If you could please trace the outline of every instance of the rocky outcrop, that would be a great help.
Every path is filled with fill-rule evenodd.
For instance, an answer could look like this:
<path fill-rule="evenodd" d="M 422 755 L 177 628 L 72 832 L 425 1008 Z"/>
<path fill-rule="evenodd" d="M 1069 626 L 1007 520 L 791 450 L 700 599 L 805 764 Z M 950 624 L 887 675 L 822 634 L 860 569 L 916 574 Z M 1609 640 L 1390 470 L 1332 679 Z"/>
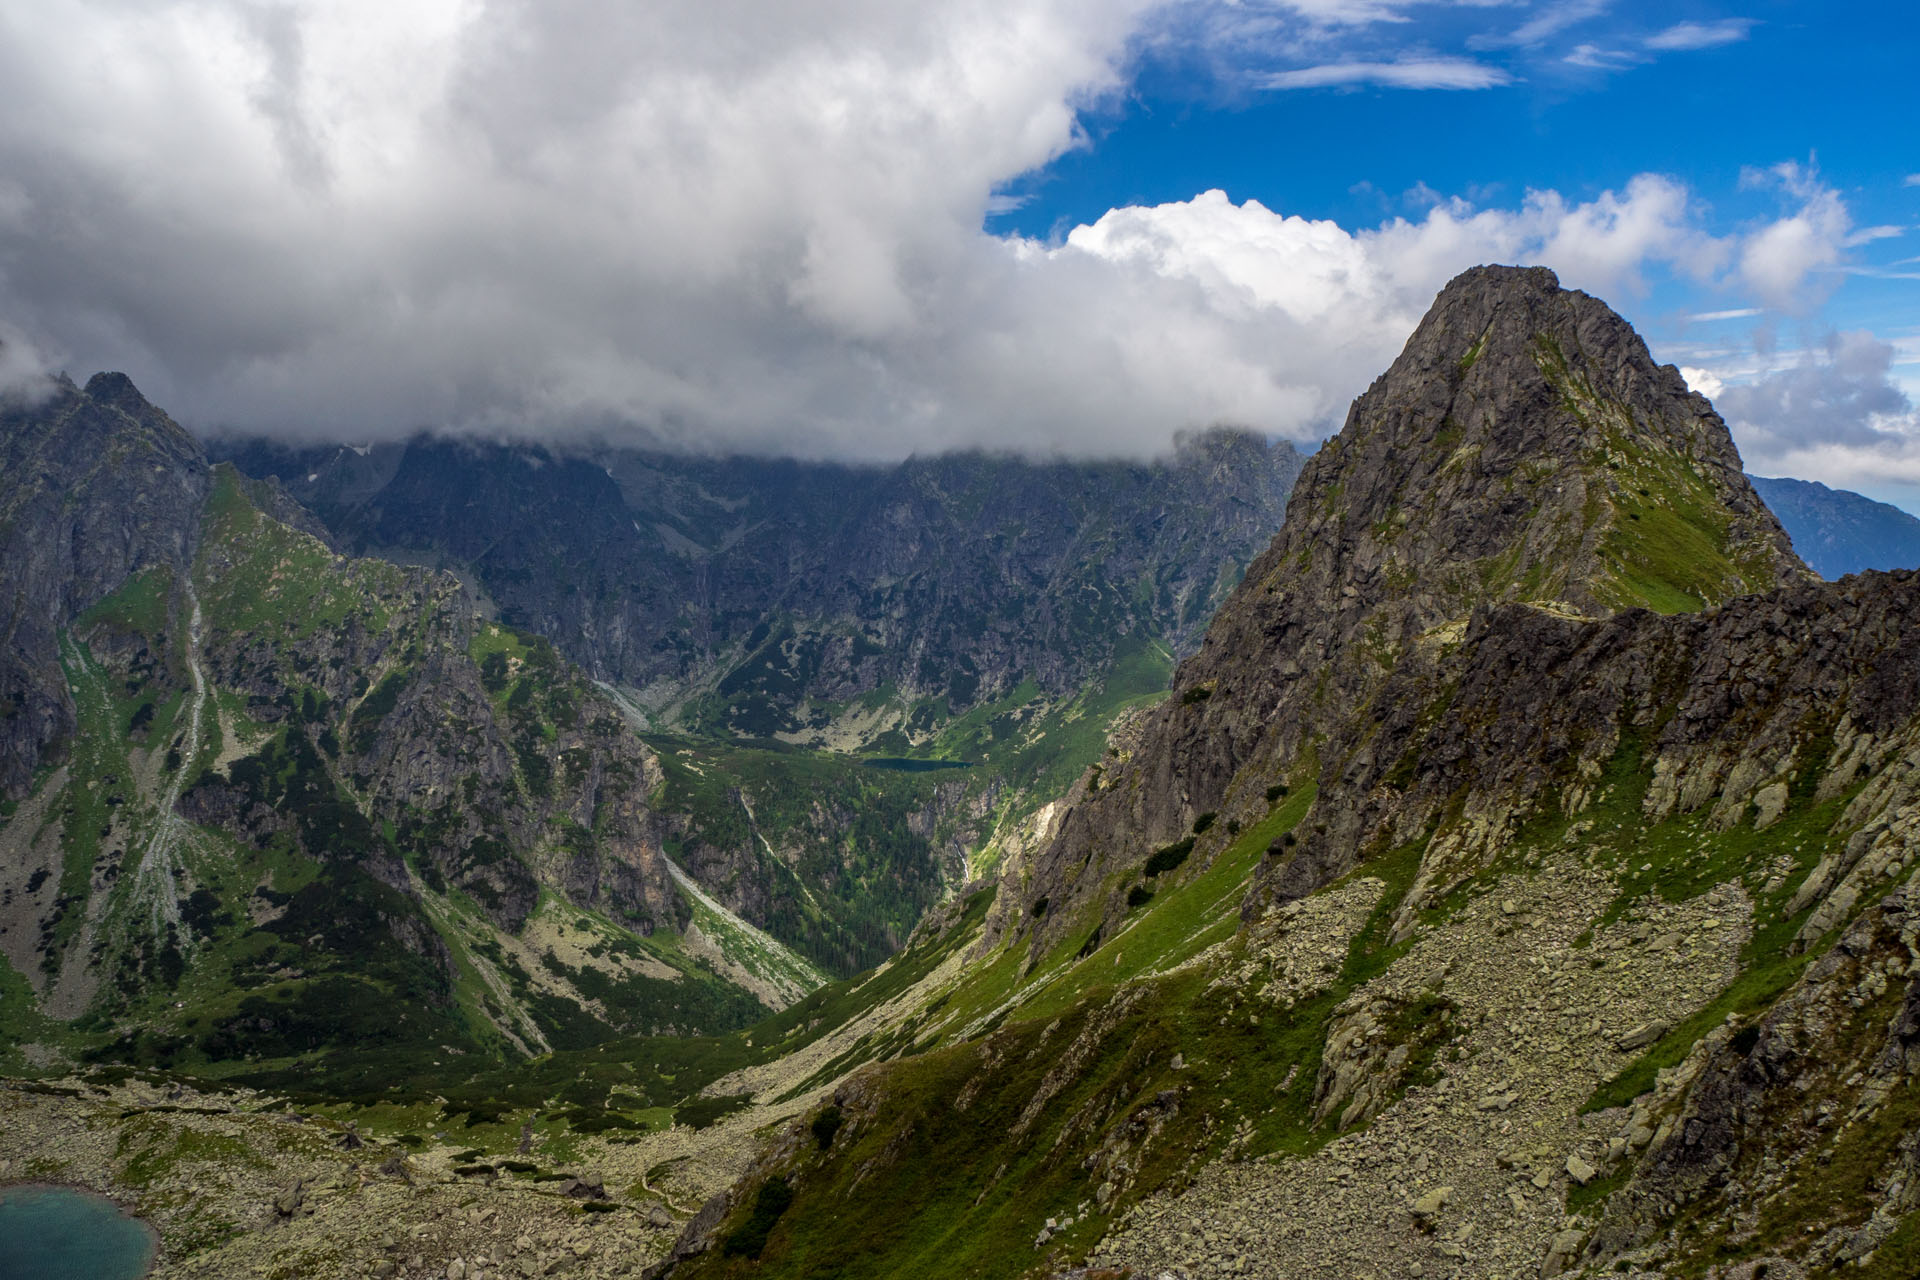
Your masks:
<path fill-rule="evenodd" d="M 80 388 L 62 376 L 38 400 L 0 399 L 0 798 L 17 800 L 26 794 L 37 768 L 63 758 L 77 721 L 58 658 L 57 631 L 142 569 L 163 568 L 178 574 L 191 562 L 208 484 L 208 465 L 198 445 L 165 414 L 147 402 L 123 373 L 101 373 Z"/>
<path fill-rule="evenodd" d="M 1126 760 L 1109 769 L 1101 789 L 1066 815 L 1055 843 L 1037 861 L 1032 892 L 1116 920 L 1124 904 L 1106 899 L 1110 873 L 1183 836 L 1202 813 L 1250 822 L 1265 810 L 1268 785 L 1318 783 L 1322 798 L 1296 852 L 1263 872 L 1260 897 L 1302 895 L 1353 865 L 1379 830 L 1366 795 L 1393 757 L 1381 758 L 1379 726 L 1400 716 L 1450 718 L 1444 700 L 1469 652 L 1484 648 L 1488 618 L 1526 618 L 1528 627 L 1576 632 L 1623 609 L 1696 610 L 1747 594 L 1813 582 L 1747 481 L 1723 422 L 1671 367 L 1656 366 L 1632 328 L 1596 298 L 1562 289 L 1545 269 L 1477 268 L 1448 285 L 1390 370 L 1353 404 L 1345 427 L 1302 470 L 1281 533 L 1249 569 Z M 1052 909 L 1032 923 L 1035 956 L 1086 914 Z M 1195 866 L 1227 838 L 1224 828 L 1198 846 Z"/>
<path fill-rule="evenodd" d="M 1696 614 L 1665 618 L 1640 609 L 1598 620 L 1573 619 L 1533 606 L 1509 605 L 1476 613 L 1455 650 L 1434 665 L 1408 663 L 1384 684 L 1370 739 L 1329 783 L 1321 810 L 1328 828 L 1263 878 L 1253 902 L 1297 896 L 1345 867 L 1343 848 L 1405 842 L 1441 824 L 1422 866 L 1421 889 L 1435 888 L 1492 853 L 1520 822 L 1542 812 L 1578 813 L 1597 796 L 1604 772 L 1625 754 L 1653 773 L 1639 816 L 1652 822 L 1705 809 L 1720 827 L 1776 820 L 1791 795 L 1837 797 L 1872 771 L 1895 765 L 1910 750 L 1916 698 L 1910 636 L 1920 621 L 1920 574 L 1862 575 L 1832 586 L 1801 584 Z M 1911 785 L 1894 786 L 1906 769 L 1899 767 L 1847 816 L 1858 823 L 1912 801 Z M 1879 827 L 1855 837 L 1862 852 Z"/>
<path fill-rule="evenodd" d="M 719 1227 L 723 1224 L 732 1206 L 732 1192 L 723 1190 L 710 1198 L 684 1226 L 663 1258 L 642 1271 L 643 1280 L 663 1280 L 683 1263 L 707 1254 L 714 1246 Z"/>
<path fill-rule="evenodd" d="M 244 501 L 255 488 L 227 469 L 221 479 L 226 504 L 198 567 L 214 624 L 207 648 L 215 684 L 246 694 L 248 719 L 299 734 L 308 746 L 292 749 L 321 787 L 334 778 L 369 820 L 391 826 L 395 842 L 353 849 L 388 884 L 405 885 L 400 853 L 473 896 L 508 932 L 520 929 L 545 885 L 644 932 L 683 925 L 686 917 L 645 801 L 660 779 L 658 762 L 628 729 L 614 705 L 540 640 L 511 638 L 483 619 L 476 602 L 453 575 L 334 556 L 319 540 L 282 525 Z M 254 837 L 288 822 L 289 797 L 251 795 L 235 832 Z M 187 796 L 191 812 L 214 819 L 235 808 L 227 778 L 215 773 Z M 482 627 L 528 653 L 487 673 L 474 653 Z M 291 625 L 247 627 L 243 615 L 276 613 L 282 604 L 294 610 Z M 342 851 L 331 839 L 317 848 L 309 830 L 306 851 L 321 858 Z M 327 596 L 300 599 L 321 575 L 330 579 Z M 301 605 L 344 615 L 324 622 L 301 615 Z"/>
<path fill-rule="evenodd" d="M 1717 1258 L 1754 1258 L 1782 1274 L 1815 1273 L 1844 1264 L 1864 1266 L 1920 1203 L 1920 897 L 1909 880 L 1859 917 L 1832 949 L 1811 965 L 1803 981 L 1757 1021 L 1717 1031 L 1643 1108 L 1655 1132 L 1629 1183 L 1615 1196 L 1587 1248 L 1588 1259 L 1603 1266 L 1684 1266 L 1702 1239 L 1717 1241 Z M 1703 1230 L 1690 1237 L 1675 1230 L 1673 1217 L 1682 1205 Z"/>

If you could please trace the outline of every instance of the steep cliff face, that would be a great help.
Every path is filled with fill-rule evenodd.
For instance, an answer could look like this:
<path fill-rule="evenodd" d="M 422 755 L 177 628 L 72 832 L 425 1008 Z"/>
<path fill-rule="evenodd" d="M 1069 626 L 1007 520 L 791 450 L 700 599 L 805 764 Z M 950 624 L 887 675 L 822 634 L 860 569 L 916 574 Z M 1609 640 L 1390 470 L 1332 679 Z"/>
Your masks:
<path fill-rule="evenodd" d="M 208 488 L 208 467 L 198 445 L 166 415 L 146 402 L 124 375 L 102 373 L 81 389 L 63 377 L 45 388 L 45 399 L 0 401 L 0 626 L 0 799 L 20 800 L 41 765 L 62 759 L 75 729 L 75 709 L 59 667 L 56 634 L 61 626 L 118 587 L 130 574 L 153 566 L 183 571 L 195 545 L 200 508 Z"/>
<path fill-rule="evenodd" d="M 1276 782 L 1320 785 L 1323 815 L 1272 878 L 1283 893 L 1302 894 L 1354 863 L 1364 812 L 1332 794 L 1370 763 L 1376 724 L 1411 705 L 1423 711 L 1452 676 L 1446 668 L 1475 610 L 1510 603 L 1579 620 L 1639 607 L 1673 614 L 1812 578 L 1746 480 L 1723 422 L 1671 367 L 1656 366 L 1633 330 L 1600 300 L 1562 289 L 1545 269 L 1477 268 L 1448 285 L 1392 367 L 1352 406 L 1345 428 L 1308 463 L 1293 491 L 1283 529 L 1224 606 L 1136 746 L 1063 821 L 1059 837 L 1034 865 L 1033 884 L 1058 907 L 1105 895 L 1107 921 L 1115 919 L 1113 872 L 1186 835 L 1203 813 L 1250 823 L 1271 803 L 1264 791 Z M 1078 917 L 1052 909 L 1033 927 L 1036 956 Z"/>
<path fill-rule="evenodd" d="M 616 708 L 541 641 L 487 623 L 452 576 L 343 557 L 256 509 L 231 470 L 217 477 L 195 579 L 205 612 L 207 665 L 213 684 L 247 700 L 223 736 L 285 750 L 288 734 L 304 734 L 368 819 L 393 825 L 394 844 L 368 852 L 384 878 L 404 884 L 403 853 L 475 897 L 502 929 L 520 930 L 545 884 L 643 931 L 683 925 L 685 916 L 649 822 L 645 799 L 661 779 L 658 763 L 627 729 Z M 188 805 L 226 813 L 235 802 L 216 773 L 187 793 Z"/>
<path fill-rule="evenodd" d="M 421 439 L 403 446 L 294 452 L 254 441 L 214 445 L 249 474 L 275 474 L 353 548 L 436 559 L 471 572 L 514 623 L 547 636 L 598 677 L 629 687 L 662 725 L 834 746 L 906 750 L 970 710 L 1003 699 L 1027 682 L 1041 695 L 1065 696 L 1099 679 L 1150 643 L 1187 651 L 1252 554 L 1274 533 L 1300 460 L 1292 448 L 1244 433 L 1214 432 L 1187 439 L 1171 457 L 1152 464 L 1040 462 L 975 454 L 916 459 L 890 468 L 606 451 L 585 457 Z"/>

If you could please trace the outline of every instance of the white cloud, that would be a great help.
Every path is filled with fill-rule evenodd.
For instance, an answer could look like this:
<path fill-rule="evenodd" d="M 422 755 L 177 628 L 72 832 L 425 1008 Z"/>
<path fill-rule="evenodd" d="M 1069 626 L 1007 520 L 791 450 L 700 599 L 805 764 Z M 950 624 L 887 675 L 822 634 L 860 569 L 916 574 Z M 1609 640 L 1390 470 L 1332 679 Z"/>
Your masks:
<path fill-rule="evenodd" d="M 1647 38 L 1644 43 L 1648 48 L 1664 51 L 1689 51 L 1714 47 L 1746 40 L 1756 23 L 1751 19 L 1733 18 L 1710 22 L 1681 22 Z"/>
<path fill-rule="evenodd" d="M 1750 470 L 1765 474 L 1787 474 L 1847 487 L 1920 484 L 1920 416 L 1908 394 L 1892 378 L 1896 347 L 1865 331 L 1834 333 L 1821 348 L 1804 352 L 1789 366 L 1768 372 L 1746 383 L 1708 393 L 1734 430 Z"/>
<path fill-rule="evenodd" d="M 1691 322 L 1712 322 L 1756 317 L 1762 314 L 1761 309 L 1748 307 L 1692 314 L 1687 317 Z"/>
<path fill-rule="evenodd" d="M 1236 205 L 1218 190 L 1184 202 L 1113 210 L 1090 226 L 1077 228 L 1059 250 L 1033 250 L 1051 266 L 1080 265 L 1087 256 L 1127 273 L 1124 292 L 1138 305 L 1105 313 L 1138 328 L 1127 339 L 1136 370 L 1157 369 L 1167 378 L 1142 398 L 1176 403 L 1180 394 L 1203 394 L 1214 417 L 1257 423 L 1300 438 L 1322 431 L 1398 350 L 1437 290 L 1458 271 L 1482 261 L 1538 263 L 1554 267 L 1565 284 L 1618 300 L 1645 288 L 1644 273 L 1653 265 L 1704 281 L 1728 270 L 1737 246 L 1706 234 L 1693 224 L 1687 190 L 1670 179 L 1643 174 L 1626 188 L 1578 205 L 1553 192 L 1531 192 L 1518 210 L 1477 209 L 1458 200 L 1439 204 L 1418 221 L 1399 219 L 1356 234 L 1330 222 L 1284 216 L 1252 200 Z M 1207 370 L 1198 385 L 1185 374 L 1194 368 Z"/>
<path fill-rule="evenodd" d="M 1577 46 L 1561 60 L 1565 63 L 1589 69 L 1610 71 L 1623 69 L 1646 61 L 1645 57 L 1625 51 L 1605 49 L 1591 43 L 1584 43 Z"/>
<path fill-rule="evenodd" d="M 1898 238 L 1906 233 L 1907 228 L 1895 225 L 1878 225 L 1859 229 L 1849 235 L 1843 243 L 1843 247 L 1850 248 L 1859 247 L 1883 239 Z"/>
<path fill-rule="evenodd" d="M 1465 58 L 1426 58 L 1392 62 L 1340 62 L 1280 72 L 1266 78 L 1261 86 L 1270 89 L 1298 89 L 1371 84 L 1392 88 L 1462 90 L 1488 89 L 1511 83 L 1513 78 L 1502 69 Z"/>
<path fill-rule="evenodd" d="M 1882 424 L 1911 415 L 1912 406 L 1905 394 L 1889 380 L 1895 348 L 1866 331 L 1852 331 L 1833 334 L 1823 348 L 1806 351 L 1791 366 L 1768 373 L 1748 384 L 1729 389 L 1723 407 L 1728 417 L 1777 446 L 1798 446 L 1817 440 L 1860 445 L 1875 443 Z"/>
<path fill-rule="evenodd" d="M 1744 283 L 1766 305 L 1782 311 L 1807 311 L 1825 299 L 1837 280 L 1836 270 L 1852 237 L 1852 218 L 1838 192 L 1821 184 L 1816 173 L 1791 161 L 1763 170 L 1750 170 L 1743 174 L 1743 186 L 1779 189 L 1797 207 L 1787 216 L 1770 223 L 1752 234 L 1741 249 L 1739 270 Z"/>
<path fill-rule="evenodd" d="M 1736 18 L 1707 23 L 1683 22 L 1641 39 L 1638 50 L 1607 48 L 1591 42 L 1579 44 L 1561 59 L 1563 63 L 1591 70 L 1618 71 L 1650 62 L 1657 54 L 1710 48 L 1745 40 L 1756 23 L 1751 19 Z M 1476 47 L 1494 47 L 1502 43 L 1536 47 L 1563 29 L 1597 15 L 1605 6 L 1570 4 L 1546 12 L 1502 41 L 1484 37 L 1468 42 Z"/>
<path fill-rule="evenodd" d="M 0 403 L 36 402 L 53 389 L 53 381 L 44 360 L 25 335 L 12 326 L 0 320 Z"/>
<path fill-rule="evenodd" d="M 1230 419 L 1308 440 L 1323 432 L 1392 357 L 1443 282 L 1480 261 L 1537 262 L 1618 303 L 1667 272 L 1789 311 L 1840 262 L 1851 226 L 1840 198 L 1799 168 L 1769 174 L 1788 207 L 1775 222 L 1716 237 L 1681 183 L 1648 174 L 1585 202 L 1534 191 L 1515 209 L 1442 199 L 1414 219 L 1354 230 L 1208 194 L 1155 207 L 1116 209 L 1058 243 L 994 237 L 980 228 L 1007 183 L 1077 144 L 1076 107 L 1119 89 L 1128 38 L 1154 18 L 1150 0 L 819 0 L 670 0 L 606 7 L 525 0 L 311 1 L 265 9 L 243 0 L 0 0 L 0 308 L 58 368 L 124 368 L 184 422 L 367 439 L 433 426 L 472 431 L 623 433 L 712 448 L 882 457 L 966 445 L 1080 453 L 1149 453 L 1183 427 Z M 1302 0 L 1261 10 L 1326 27 L 1394 20 L 1408 5 Z M 1439 58 L 1370 64 L 1408 83 L 1504 73 Z"/>
<path fill-rule="evenodd" d="M 1722 379 L 1709 370 L 1682 365 L 1680 371 L 1690 389 L 1712 400 L 1720 396 L 1726 385 Z"/>
<path fill-rule="evenodd" d="M 1414 0 L 1279 0 L 1268 6 L 1252 5 L 1244 6 L 1257 12 L 1262 7 L 1285 11 L 1316 25 L 1328 27 L 1359 26 L 1383 22 L 1405 22 L 1405 10 L 1414 7 Z"/>
<path fill-rule="evenodd" d="M 1006 250 L 978 231 L 996 187 L 1076 145 L 1075 106 L 1118 86 L 1116 64 L 1147 0 L 830 0 L 799 7 L 771 0 L 663 0 L 645 5 L 544 4 L 536 0 L 294 3 L 269 11 L 242 0 L 171 0 L 132 7 L 107 0 L 0 2 L 0 172 L 34 200 L 0 202 L 0 307 L 73 363 L 123 365 L 188 418 L 249 426 L 401 432 L 422 424 L 638 421 L 670 435 L 773 438 L 790 429 L 816 450 L 925 402 L 923 362 L 984 304 L 977 281 L 1010 271 Z"/>
<path fill-rule="evenodd" d="M 1509 33 L 1498 35 L 1483 34 L 1469 39 L 1470 48 L 1492 48 L 1514 46 L 1530 48 L 1535 47 L 1564 31 L 1603 15 L 1610 7 L 1611 0 L 1561 0 L 1544 8 L 1538 14 Z"/>
<path fill-rule="evenodd" d="M 1920 187 L 1920 173 L 1907 175 L 1903 182 L 1903 186 L 1908 187 Z"/>

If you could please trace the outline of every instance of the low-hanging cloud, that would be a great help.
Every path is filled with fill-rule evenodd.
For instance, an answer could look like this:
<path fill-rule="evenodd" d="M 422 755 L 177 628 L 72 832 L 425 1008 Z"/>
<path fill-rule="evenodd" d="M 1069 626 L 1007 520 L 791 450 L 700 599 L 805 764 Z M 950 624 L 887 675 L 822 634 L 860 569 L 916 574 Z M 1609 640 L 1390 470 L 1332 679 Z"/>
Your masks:
<path fill-rule="evenodd" d="M 37 350 L 17 329 L 0 320 L 0 406 L 37 401 L 54 389 L 54 383 Z"/>
<path fill-rule="evenodd" d="M 1747 383 L 1724 387 L 1714 397 L 1716 405 L 1736 431 L 1750 470 L 1815 478 L 1842 487 L 1920 484 L 1920 415 L 1908 395 L 1893 379 L 1895 348 L 1865 331 L 1833 333 L 1820 347 L 1803 353 L 1790 367 L 1774 370 Z"/>
<path fill-rule="evenodd" d="M 972 445 L 1076 453 L 1153 453 L 1182 427 L 1233 420 L 1306 440 L 1324 432 L 1395 352 L 1444 280 L 1478 261 L 1545 262 L 1571 284 L 1618 298 L 1639 292 L 1649 271 L 1673 273 L 1784 309 L 1838 258 L 1850 228 L 1840 198 L 1801 171 L 1773 171 L 1789 207 L 1779 219 L 1726 236 L 1708 234 L 1685 186 L 1652 174 L 1583 202 L 1540 191 L 1508 210 L 1443 201 L 1421 217 L 1353 231 L 1206 192 L 1186 202 L 1116 210 L 1054 243 L 990 235 L 981 226 L 1002 186 L 1078 145 L 1076 111 L 1123 88 L 1130 40 L 1166 17 L 1157 0 L 829 0 L 801 7 L 764 0 L 667 0 L 625 7 L 571 0 L 110 3 L 105 0 L 0 0 L 0 316 L 21 328 L 18 360 L 126 369 L 177 416 L 198 426 L 360 440 L 432 428 L 494 433 L 635 435 L 683 447 L 875 457 Z M 1367 0 L 1301 0 L 1273 7 L 1322 30 L 1394 17 L 1399 6 Z"/>

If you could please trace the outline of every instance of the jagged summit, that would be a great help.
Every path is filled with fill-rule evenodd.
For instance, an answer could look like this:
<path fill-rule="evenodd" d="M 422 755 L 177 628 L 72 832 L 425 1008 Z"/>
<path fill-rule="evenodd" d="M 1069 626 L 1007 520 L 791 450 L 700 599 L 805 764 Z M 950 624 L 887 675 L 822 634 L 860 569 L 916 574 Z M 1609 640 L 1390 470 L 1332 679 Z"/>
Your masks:
<path fill-rule="evenodd" d="M 1671 366 L 1658 366 L 1629 324 L 1598 298 L 1562 288 L 1548 269 L 1483 266 L 1460 275 L 1442 291 L 1396 361 L 1352 406 L 1343 430 L 1306 464 L 1291 496 L 1283 529 L 1214 619 L 1201 650 L 1177 672 L 1172 697 L 1143 728 L 1130 767 L 1141 785 L 1110 785 L 1071 810 L 1034 871 L 1040 892 L 1086 893 L 1096 881 L 1078 871 L 1096 856 L 1122 863 L 1186 834 L 1199 815 L 1255 806 L 1253 783 L 1298 774 L 1317 755 L 1323 771 L 1363 757 L 1385 682 L 1431 668 L 1461 639 L 1477 609 L 1520 602 L 1568 616 L 1599 618 L 1632 607 L 1686 613 L 1742 595 L 1814 580 L 1746 479 L 1726 424 Z M 1037 956 L 1069 925 L 1053 909 L 1031 923 Z M 1350 849 L 1317 865 L 1344 865 Z"/>
<path fill-rule="evenodd" d="M 0 799 L 21 798 L 49 750 L 56 754 L 77 728 L 66 679 L 57 659 L 56 632 L 69 618 L 90 607 L 140 569 L 161 566 L 178 571 L 190 562 L 209 471 L 197 444 L 163 412 L 150 405 L 124 374 L 96 374 L 82 390 L 63 377 L 51 381 L 47 399 L 0 405 L 0 535 L 8 551 L 0 565 L 0 746 Z"/>
<path fill-rule="evenodd" d="M 1545 268 L 1480 267 L 1460 275 L 1443 290 L 1397 360 L 1352 407 L 1345 428 L 1310 466 L 1296 489 L 1278 551 L 1311 558 L 1314 579 L 1360 608 L 1404 592 L 1417 603 L 1409 620 L 1425 627 L 1463 615 L 1480 603 L 1509 600 L 1557 601 L 1589 616 L 1639 604 L 1674 613 L 1805 578 L 1778 524 L 1747 483 L 1726 425 L 1672 367 L 1656 365 L 1637 333 L 1606 304 L 1581 292 L 1564 290 Z"/>
<path fill-rule="evenodd" d="M 1725 423 L 1671 366 L 1658 366 L 1630 325 L 1601 300 L 1560 286 L 1545 268 L 1477 267 L 1443 289 L 1395 363 L 1352 406 L 1344 429 L 1308 463 L 1295 487 L 1282 531 L 1215 619 L 1202 652 L 1177 675 L 1176 690 L 1312 676 L 1328 661 L 1348 705 L 1358 705 L 1409 645 L 1451 638 L 1477 608 L 1516 601 L 1595 618 L 1636 605 L 1674 614 L 1813 578 L 1747 479 Z M 1262 689 L 1268 707 L 1285 704 L 1277 689 Z"/>

